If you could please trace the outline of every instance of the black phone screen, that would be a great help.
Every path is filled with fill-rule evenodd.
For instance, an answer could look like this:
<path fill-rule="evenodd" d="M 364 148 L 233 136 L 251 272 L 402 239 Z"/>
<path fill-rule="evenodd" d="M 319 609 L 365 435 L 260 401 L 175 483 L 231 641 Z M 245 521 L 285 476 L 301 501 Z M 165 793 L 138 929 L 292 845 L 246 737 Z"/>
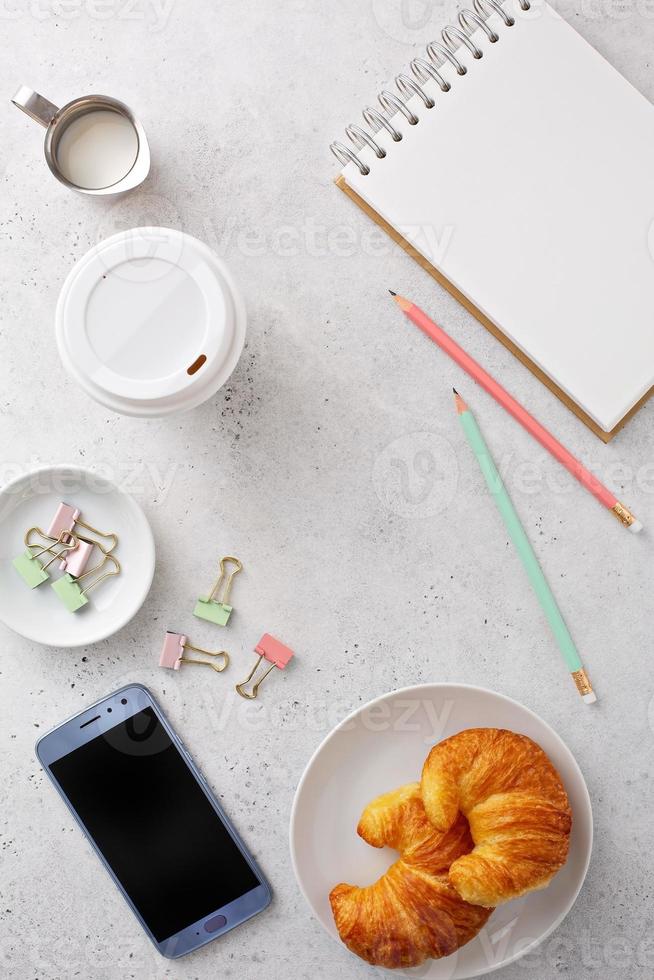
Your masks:
<path fill-rule="evenodd" d="M 51 764 L 49 768 L 157 941 L 161 942 L 255 888 L 260 883 L 153 710 L 149 707 Z"/>

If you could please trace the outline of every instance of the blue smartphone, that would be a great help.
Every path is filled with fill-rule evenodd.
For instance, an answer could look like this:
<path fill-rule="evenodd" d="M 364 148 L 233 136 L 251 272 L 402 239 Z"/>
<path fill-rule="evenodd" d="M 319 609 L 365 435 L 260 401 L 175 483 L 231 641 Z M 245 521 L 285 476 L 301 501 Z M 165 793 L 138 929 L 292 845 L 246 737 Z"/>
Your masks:
<path fill-rule="evenodd" d="M 204 945 L 262 911 L 272 900 L 269 886 L 150 692 L 143 685 L 131 684 L 102 699 L 40 738 L 36 747 L 37 757 L 158 951 L 167 958 L 177 958 Z"/>

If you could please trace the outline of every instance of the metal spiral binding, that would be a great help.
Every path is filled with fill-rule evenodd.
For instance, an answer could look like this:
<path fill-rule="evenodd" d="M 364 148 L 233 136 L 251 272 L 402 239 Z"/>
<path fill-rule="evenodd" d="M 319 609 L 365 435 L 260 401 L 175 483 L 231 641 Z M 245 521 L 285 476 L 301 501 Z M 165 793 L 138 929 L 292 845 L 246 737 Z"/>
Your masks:
<path fill-rule="evenodd" d="M 354 163 L 362 176 L 370 174 L 370 168 L 356 153 L 367 145 L 379 160 L 386 156 L 386 151 L 374 138 L 383 128 L 396 143 L 402 140 L 404 134 L 391 122 L 397 114 L 402 115 L 410 126 L 418 125 L 419 118 L 407 104 L 413 95 L 418 96 L 426 109 L 434 108 L 435 102 L 420 86 L 431 79 L 437 82 L 442 92 L 447 93 L 452 87 L 438 69 L 449 62 L 459 75 L 466 75 L 467 68 L 454 53 L 463 46 L 477 61 L 485 54 L 470 36 L 479 29 L 484 33 L 489 43 L 493 44 L 499 41 L 499 35 L 487 24 L 487 18 L 496 13 L 507 28 L 514 26 L 516 20 L 502 8 L 502 0 L 473 0 L 473 9 L 464 9 L 458 15 L 458 26 L 448 25 L 441 32 L 441 41 L 432 41 L 426 48 L 427 58 L 414 58 L 409 66 L 417 81 L 406 74 L 397 75 L 395 82 L 400 94 L 385 90 L 378 95 L 381 111 L 369 105 L 363 111 L 363 117 L 371 132 L 353 123 L 344 130 L 355 150 L 336 140 L 330 146 L 331 151 L 343 165 Z M 522 11 L 530 10 L 530 0 L 518 0 Z"/>

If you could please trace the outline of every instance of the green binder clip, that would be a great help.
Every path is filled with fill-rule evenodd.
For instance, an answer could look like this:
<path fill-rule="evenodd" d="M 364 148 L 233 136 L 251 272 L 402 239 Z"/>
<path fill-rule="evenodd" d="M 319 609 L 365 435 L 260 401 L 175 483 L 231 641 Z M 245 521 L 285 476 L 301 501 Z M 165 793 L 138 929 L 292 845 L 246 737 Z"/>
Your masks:
<path fill-rule="evenodd" d="M 33 555 L 28 549 L 12 561 L 13 566 L 29 587 L 33 589 L 49 579 L 49 575 L 45 568 L 38 560 L 37 556 Z"/>
<path fill-rule="evenodd" d="M 52 538 L 37 527 L 32 527 L 26 533 L 24 540 L 27 549 L 12 561 L 13 566 L 21 577 L 30 588 L 34 589 L 49 579 L 48 566 L 78 545 L 76 537 L 68 531 L 62 531 L 58 538 Z M 34 544 L 29 540 L 34 533 L 40 535 L 42 541 Z M 38 560 L 44 554 L 51 555 L 50 559 L 44 563 Z M 41 547 L 44 541 L 52 542 Z M 35 554 L 32 548 L 40 548 Z M 59 551 L 55 549 L 59 546 Z"/>
<path fill-rule="evenodd" d="M 87 593 L 108 578 L 119 574 L 121 570 L 120 562 L 111 554 L 106 554 L 98 564 L 86 571 L 76 579 L 68 573 L 52 583 L 52 589 L 69 612 L 76 612 L 88 603 Z M 80 584 L 85 577 L 101 570 L 107 562 L 114 564 L 114 570 L 105 572 L 84 588 Z"/>
<path fill-rule="evenodd" d="M 227 556 L 220 560 L 220 574 L 209 595 L 200 597 L 197 602 L 194 611 L 194 616 L 224 627 L 228 622 L 233 608 L 228 602 L 234 578 L 242 569 L 242 564 L 238 558 Z M 229 572 L 225 569 L 229 562 L 235 567 Z M 219 595 L 222 588 L 222 596 Z"/>

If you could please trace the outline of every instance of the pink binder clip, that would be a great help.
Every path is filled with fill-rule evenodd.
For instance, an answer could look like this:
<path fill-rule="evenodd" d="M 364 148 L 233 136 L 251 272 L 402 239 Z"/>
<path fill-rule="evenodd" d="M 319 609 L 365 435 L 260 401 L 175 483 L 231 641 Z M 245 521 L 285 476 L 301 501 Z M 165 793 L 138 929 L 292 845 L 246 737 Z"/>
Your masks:
<path fill-rule="evenodd" d="M 293 651 L 269 634 L 264 634 L 255 648 L 258 658 L 252 670 L 246 679 L 235 687 L 241 697 L 248 699 L 255 699 L 258 694 L 258 690 L 262 682 L 274 668 L 284 669 L 294 655 Z M 251 693 L 247 693 L 244 688 L 253 678 L 263 659 L 269 662 L 270 666 L 253 686 Z"/>
<path fill-rule="evenodd" d="M 63 531 L 73 531 L 76 522 L 80 515 L 80 510 L 65 503 L 60 503 L 53 519 L 46 531 L 47 535 L 58 539 Z"/>
<path fill-rule="evenodd" d="M 229 665 L 229 654 L 225 651 L 211 652 L 188 643 L 186 635 L 167 631 L 164 640 L 159 661 L 159 666 L 167 669 L 179 670 L 182 663 L 208 666 L 217 672 L 221 672 Z M 212 658 L 221 657 L 221 663 L 211 661 L 188 658 L 184 654 L 186 650 L 192 650 Z"/>
<path fill-rule="evenodd" d="M 60 563 L 60 569 L 77 578 L 81 575 L 87 565 L 94 546 L 92 542 L 79 539 L 77 545 L 71 550 L 67 552 Z"/>
<path fill-rule="evenodd" d="M 86 567 L 93 548 L 93 543 L 79 539 L 75 548 L 65 555 L 59 566 L 61 570 L 75 577 L 79 577 Z M 65 532 L 72 532 L 80 515 L 79 509 L 65 503 L 60 503 L 46 532 L 50 537 L 58 538 Z"/>
<path fill-rule="evenodd" d="M 77 537 L 96 545 L 106 555 L 112 552 L 118 544 L 118 536 L 113 532 L 103 532 L 81 519 L 81 511 L 75 507 L 62 502 L 58 507 L 51 523 L 46 532 L 49 536 L 58 539 L 63 531 L 76 532 Z M 91 532 L 91 536 L 87 538 L 79 534 L 79 527 Z M 87 554 L 85 563 L 89 560 Z"/>

